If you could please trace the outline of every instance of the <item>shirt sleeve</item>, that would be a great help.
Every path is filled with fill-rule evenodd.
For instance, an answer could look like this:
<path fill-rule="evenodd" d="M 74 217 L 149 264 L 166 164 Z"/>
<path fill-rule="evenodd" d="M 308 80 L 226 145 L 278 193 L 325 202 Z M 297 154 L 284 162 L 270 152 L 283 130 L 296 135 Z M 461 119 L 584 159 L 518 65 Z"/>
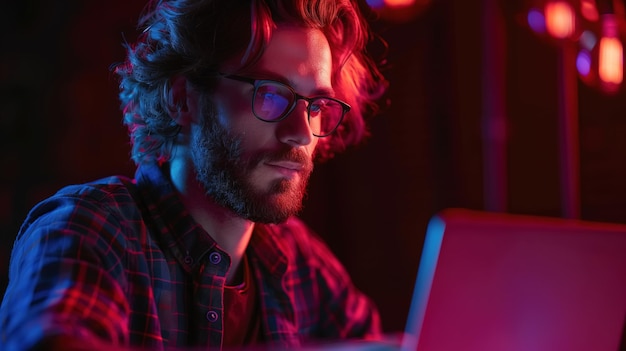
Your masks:
<path fill-rule="evenodd" d="M 7 350 L 29 350 L 48 338 L 61 336 L 83 341 L 88 345 L 90 341 L 105 341 L 115 345 L 125 345 L 128 340 L 128 315 L 129 307 L 124 294 L 124 272 L 121 266 L 120 250 L 115 249 L 122 244 L 119 240 L 121 233 L 120 223 L 112 213 L 103 209 L 98 200 L 79 195 L 71 196 L 56 196 L 41 203 L 32 210 L 19 232 L 13 248 L 9 269 L 9 283 L 0 310 L 0 348 Z"/>

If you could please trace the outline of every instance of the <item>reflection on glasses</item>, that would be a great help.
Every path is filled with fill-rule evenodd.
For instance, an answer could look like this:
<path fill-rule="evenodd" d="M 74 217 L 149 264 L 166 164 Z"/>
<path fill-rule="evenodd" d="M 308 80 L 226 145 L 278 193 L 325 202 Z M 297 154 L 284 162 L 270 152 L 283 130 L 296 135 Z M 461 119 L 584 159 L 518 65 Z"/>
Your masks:
<path fill-rule="evenodd" d="M 324 137 L 333 133 L 339 125 L 346 113 L 350 110 L 350 106 L 346 103 L 337 99 L 329 97 L 319 97 L 309 98 L 296 93 L 293 88 L 283 83 L 273 80 L 249 78 L 236 75 L 223 75 L 224 78 L 250 83 L 254 86 L 254 92 L 252 102 L 252 109 L 255 116 L 259 119 L 266 122 L 279 122 L 286 118 L 296 105 L 298 100 L 303 100 L 307 101 L 307 119 L 315 137 Z"/>

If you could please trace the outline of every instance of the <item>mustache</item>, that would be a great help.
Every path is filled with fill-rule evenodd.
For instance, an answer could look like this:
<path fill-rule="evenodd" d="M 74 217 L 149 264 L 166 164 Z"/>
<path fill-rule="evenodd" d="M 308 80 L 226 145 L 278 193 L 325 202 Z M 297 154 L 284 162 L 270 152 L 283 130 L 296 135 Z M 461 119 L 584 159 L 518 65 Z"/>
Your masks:
<path fill-rule="evenodd" d="M 312 158 L 307 155 L 304 151 L 297 149 L 293 148 L 289 148 L 276 151 L 270 151 L 260 152 L 255 158 L 254 163 L 257 164 L 264 162 L 273 162 L 286 161 L 298 163 L 303 165 L 305 170 L 309 171 L 313 169 L 313 163 Z"/>
<path fill-rule="evenodd" d="M 300 150 L 294 149 L 285 150 L 276 152 L 266 153 L 264 159 L 268 161 L 288 161 L 300 163 L 306 163 L 310 160 L 304 152 Z"/>

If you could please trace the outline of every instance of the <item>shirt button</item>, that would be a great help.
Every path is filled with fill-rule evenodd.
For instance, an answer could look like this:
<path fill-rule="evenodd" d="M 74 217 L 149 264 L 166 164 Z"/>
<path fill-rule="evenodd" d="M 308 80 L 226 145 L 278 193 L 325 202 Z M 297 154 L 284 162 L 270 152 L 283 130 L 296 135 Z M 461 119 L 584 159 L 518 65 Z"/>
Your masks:
<path fill-rule="evenodd" d="M 220 263 L 222 258 L 220 254 L 221 253 L 216 252 L 212 252 L 209 257 L 209 259 L 211 263 L 216 265 Z"/>
<path fill-rule="evenodd" d="M 193 260 L 194 261 L 192 256 L 188 255 L 184 257 L 184 262 L 188 265 L 189 265 L 193 264 Z"/>
<path fill-rule="evenodd" d="M 218 317 L 218 313 L 212 310 L 211 310 L 207 312 L 206 317 L 207 320 L 212 323 L 217 321 L 219 316 Z"/>

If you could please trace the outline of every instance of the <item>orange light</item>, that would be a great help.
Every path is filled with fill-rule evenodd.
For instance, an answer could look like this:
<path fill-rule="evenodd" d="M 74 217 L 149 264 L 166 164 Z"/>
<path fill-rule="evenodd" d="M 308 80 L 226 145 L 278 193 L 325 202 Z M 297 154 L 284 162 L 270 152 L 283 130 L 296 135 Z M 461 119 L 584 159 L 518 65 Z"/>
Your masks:
<path fill-rule="evenodd" d="M 414 18 L 424 11 L 431 4 L 433 0 L 367 0 L 366 2 L 383 18 L 392 22 L 399 23 L 408 21 Z"/>
<path fill-rule="evenodd" d="M 613 14 L 602 15 L 602 37 L 599 44 L 598 74 L 601 81 L 605 84 L 605 88 L 612 86 L 620 85 L 623 79 L 623 46 L 618 36 L 618 24 L 616 16 Z"/>
<path fill-rule="evenodd" d="M 417 1 L 415 0 L 384 0 L 384 2 L 387 6 L 392 7 L 407 7 L 412 5 Z"/>
<path fill-rule="evenodd" d="M 575 30 L 575 14 L 570 4 L 564 1 L 550 1 L 545 6 L 546 29 L 554 38 L 563 39 L 572 36 Z"/>
<path fill-rule="evenodd" d="M 599 54 L 599 77 L 603 82 L 611 84 L 621 84 L 623 77 L 623 49 L 622 44 L 618 38 L 612 37 L 604 37 L 600 39 Z"/>

